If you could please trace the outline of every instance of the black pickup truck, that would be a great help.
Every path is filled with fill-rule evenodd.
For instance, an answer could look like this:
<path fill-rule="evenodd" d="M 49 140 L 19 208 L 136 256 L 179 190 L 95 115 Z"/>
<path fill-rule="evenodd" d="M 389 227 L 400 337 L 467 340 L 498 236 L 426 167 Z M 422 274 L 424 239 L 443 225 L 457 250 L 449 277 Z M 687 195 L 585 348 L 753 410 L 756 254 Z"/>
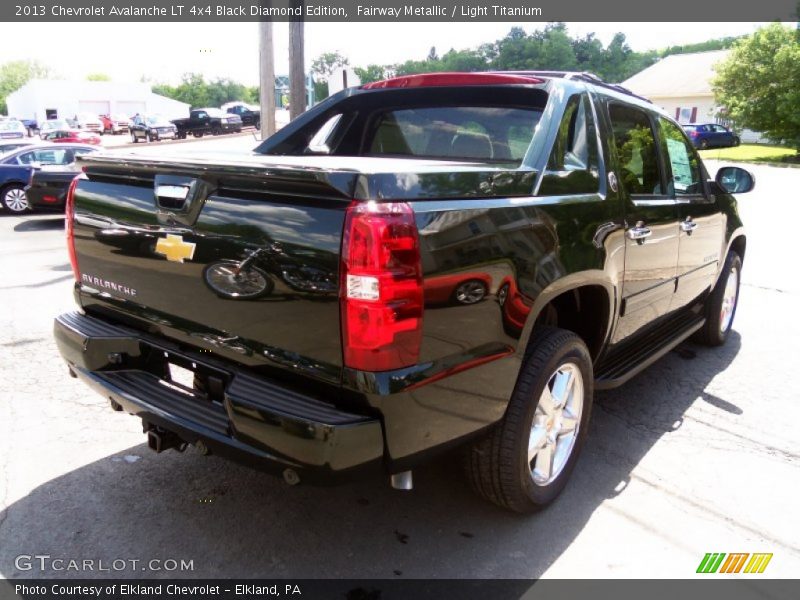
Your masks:
<path fill-rule="evenodd" d="M 388 474 L 394 487 L 411 488 L 413 467 L 448 449 L 462 447 L 467 476 L 481 496 L 520 513 L 547 505 L 564 487 L 586 437 L 594 392 L 620 385 L 690 336 L 714 346 L 726 342 L 735 312 L 746 241 L 732 192 L 747 192 L 755 181 L 744 169 L 723 168 L 713 180 L 679 125 L 651 103 L 586 74 L 522 72 L 407 76 L 344 90 L 308 111 L 246 155 L 153 157 L 115 154 L 86 156 L 68 199 L 68 242 L 80 310 L 57 317 L 54 336 L 71 372 L 109 400 L 112 408 L 139 416 L 154 451 L 194 446 L 281 474 L 288 483 L 339 481 L 376 472 Z"/>
<path fill-rule="evenodd" d="M 260 128 L 260 110 L 255 109 L 243 104 L 238 104 L 227 108 L 226 113 L 233 114 L 239 116 L 242 122 L 242 125 L 246 127 L 251 126 L 257 129 Z"/>
<path fill-rule="evenodd" d="M 200 108 L 190 110 L 190 117 L 172 120 L 172 124 L 177 128 L 177 138 L 184 139 L 189 135 L 196 137 L 202 137 L 207 134 L 218 135 L 225 133 L 240 133 L 243 126 L 242 120 L 238 115 L 230 114 L 214 108 Z"/>

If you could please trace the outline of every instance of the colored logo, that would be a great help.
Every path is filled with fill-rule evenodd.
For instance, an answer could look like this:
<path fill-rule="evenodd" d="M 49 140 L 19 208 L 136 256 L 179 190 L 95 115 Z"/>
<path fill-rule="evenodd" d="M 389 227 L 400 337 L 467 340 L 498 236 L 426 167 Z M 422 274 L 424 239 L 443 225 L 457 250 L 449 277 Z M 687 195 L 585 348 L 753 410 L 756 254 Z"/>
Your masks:
<path fill-rule="evenodd" d="M 764 572 L 774 554 L 770 553 L 732 553 L 728 554 L 724 553 L 706 553 L 696 571 L 698 573 L 710 574 L 713 573 L 725 573 L 729 574 L 742 572 L 744 573 L 759 574 Z"/>
<path fill-rule="evenodd" d="M 184 242 L 182 236 L 178 235 L 169 234 L 164 238 L 160 238 L 157 242 L 155 249 L 156 253 L 164 255 L 168 261 L 178 262 L 183 263 L 185 259 L 191 260 L 195 251 L 196 243 Z"/>

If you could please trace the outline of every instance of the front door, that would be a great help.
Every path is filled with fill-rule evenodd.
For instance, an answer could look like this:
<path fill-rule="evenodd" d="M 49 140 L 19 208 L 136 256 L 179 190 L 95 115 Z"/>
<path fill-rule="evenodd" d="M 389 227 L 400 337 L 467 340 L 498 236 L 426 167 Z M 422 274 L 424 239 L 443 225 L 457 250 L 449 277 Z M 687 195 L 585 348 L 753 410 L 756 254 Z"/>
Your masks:
<path fill-rule="evenodd" d="M 668 188 L 677 203 L 679 225 L 679 246 L 677 270 L 678 282 L 671 309 L 679 309 L 692 303 L 713 285 L 722 257 L 724 238 L 724 218 L 714 197 L 709 194 L 705 173 L 697 152 L 679 127 L 663 118 L 659 120 L 662 149 L 667 159 L 668 174 L 670 181 Z"/>
<path fill-rule="evenodd" d="M 614 342 L 620 341 L 638 332 L 668 312 L 674 292 L 678 251 L 678 214 L 675 199 L 668 193 L 653 121 L 648 113 L 635 107 L 610 103 L 609 113 L 617 156 L 617 177 L 622 193 L 627 196 L 625 217 L 626 229 L 625 267 L 620 320 L 614 335 Z"/>

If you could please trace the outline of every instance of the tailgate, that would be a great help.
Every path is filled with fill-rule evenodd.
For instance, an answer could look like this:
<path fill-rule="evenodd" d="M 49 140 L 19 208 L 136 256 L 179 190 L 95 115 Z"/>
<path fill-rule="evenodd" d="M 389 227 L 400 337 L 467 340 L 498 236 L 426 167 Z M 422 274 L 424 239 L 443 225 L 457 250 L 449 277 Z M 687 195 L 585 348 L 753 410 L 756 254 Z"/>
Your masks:
<path fill-rule="evenodd" d="M 330 382 L 339 382 L 342 360 L 338 303 L 339 257 L 343 225 L 356 175 L 319 169 L 276 168 L 253 164 L 159 161 L 146 158 L 93 158 L 85 160 L 85 178 L 80 180 L 75 193 L 75 246 L 80 276 L 79 299 L 87 313 L 104 315 L 252 366 L 272 365 Z"/>

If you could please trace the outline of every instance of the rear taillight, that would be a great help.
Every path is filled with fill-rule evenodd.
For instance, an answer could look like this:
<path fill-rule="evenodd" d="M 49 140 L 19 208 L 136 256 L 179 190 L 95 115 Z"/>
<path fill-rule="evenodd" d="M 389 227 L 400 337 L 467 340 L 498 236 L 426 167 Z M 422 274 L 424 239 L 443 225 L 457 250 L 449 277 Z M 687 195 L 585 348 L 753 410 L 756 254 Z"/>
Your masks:
<path fill-rule="evenodd" d="M 690 130 L 689 135 L 692 138 L 694 138 L 698 137 L 698 132 L 696 131 L 691 131 Z"/>
<path fill-rule="evenodd" d="M 344 362 L 347 367 L 365 371 L 384 371 L 410 366 L 418 361 L 422 332 L 423 300 L 422 272 L 420 260 L 419 239 L 413 211 L 406 203 L 378 203 L 370 202 L 352 204 L 348 209 L 345 222 L 342 252 L 341 287 L 341 307 Z"/>
<path fill-rule="evenodd" d="M 76 281 L 80 281 L 80 273 L 77 260 L 74 237 L 75 194 L 75 190 L 80 179 L 84 177 L 82 174 L 75 177 L 72 181 L 69 187 L 66 199 L 65 208 L 65 228 L 69 257 L 72 268 Z"/>

